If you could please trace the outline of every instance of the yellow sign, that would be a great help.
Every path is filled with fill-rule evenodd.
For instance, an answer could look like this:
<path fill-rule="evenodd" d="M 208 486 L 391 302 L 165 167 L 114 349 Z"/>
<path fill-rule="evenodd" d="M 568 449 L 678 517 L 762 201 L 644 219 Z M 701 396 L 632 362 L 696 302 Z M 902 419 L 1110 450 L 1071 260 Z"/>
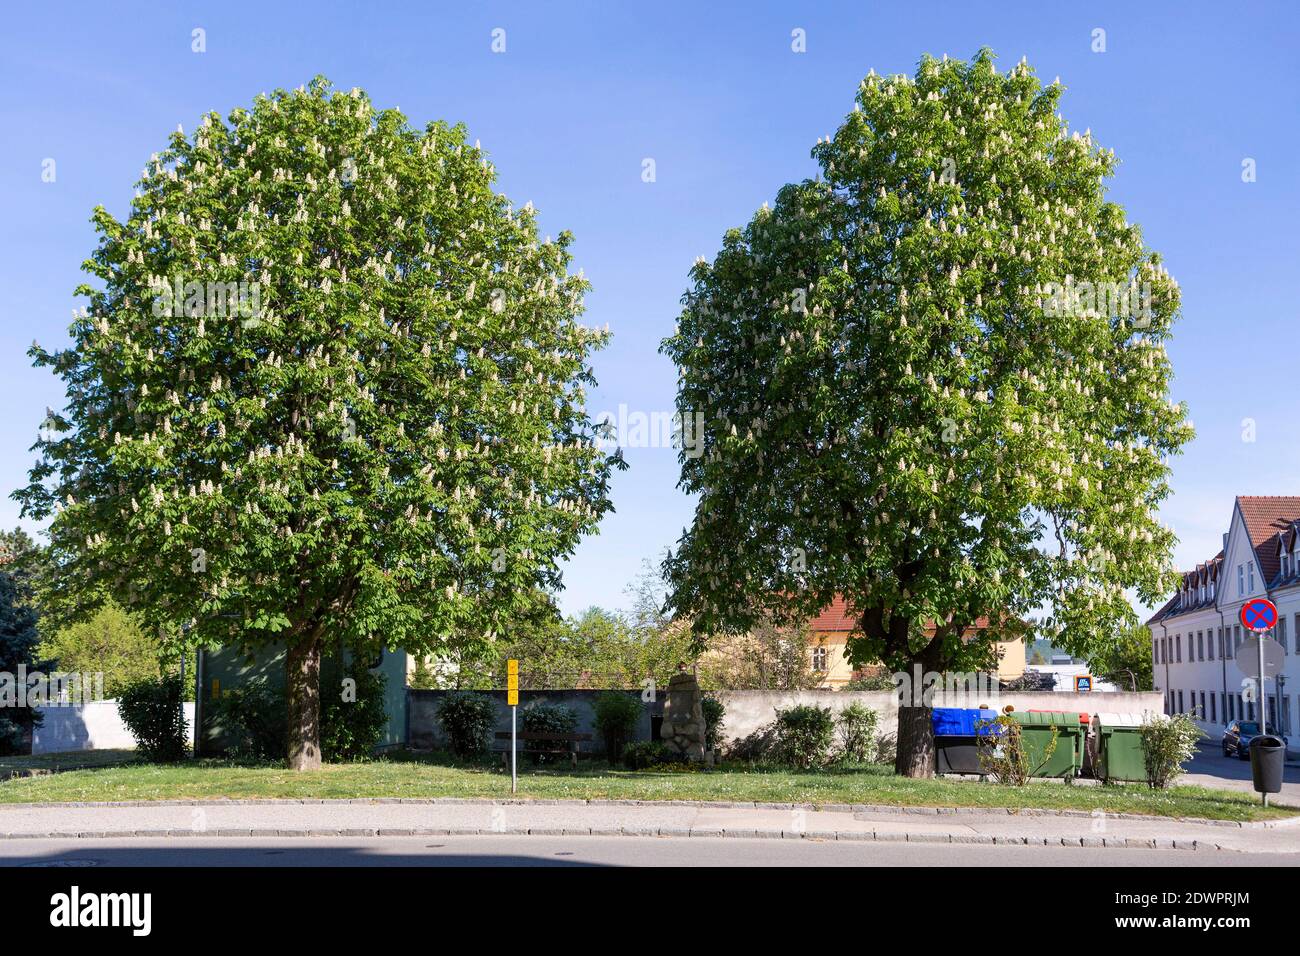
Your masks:
<path fill-rule="evenodd" d="M 518 706 L 519 694 L 518 659 L 509 659 L 507 663 L 507 678 L 508 682 L 507 686 L 508 696 L 507 700 L 508 706 Z"/>
<path fill-rule="evenodd" d="M 517 675 L 519 669 L 518 665 L 519 663 L 517 659 L 509 659 L 507 663 L 507 669 L 508 675 Z"/>
<path fill-rule="evenodd" d="M 518 706 L 519 700 L 519 692 L 517 687 L 508 690 L 507 702 L 510 707 Z"/>

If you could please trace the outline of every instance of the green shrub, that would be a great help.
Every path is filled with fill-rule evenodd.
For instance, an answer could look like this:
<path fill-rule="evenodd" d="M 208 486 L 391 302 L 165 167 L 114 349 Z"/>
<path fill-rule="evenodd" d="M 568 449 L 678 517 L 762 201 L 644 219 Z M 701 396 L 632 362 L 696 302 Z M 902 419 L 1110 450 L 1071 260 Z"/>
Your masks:
<path fill-rule="evenodd" d="M 492 700 L 484 694 L 466 691 L 449 692 L 438 705 L 437 716 L 453 753 L 460 758 L 472 758 L 480 756 L 488 751 L 497 719 L 496 709 Z"/>
<path fill-rule="evenodd" d="M 562 735 L 575 733 L 577 725 L 577 715 L 572 709 L 559 704 L 544 702 L 534 702 L 523 709 L 521 716 L 522 730 L 528 733 L 541 733 Z M 526 741 L 525 751 L 530 754 L 534 763 L 544 762 L 547 756 L 540 751 L 563 749 L 564 745 L 547 741 Z"/>
<path fill-rule="evenodd" d="M 729 760 L 757 764 L 772 762 L 776 759 L 777 729 L 775 722 L 761 726 L 743 738 L 738 738 L 730 742 L 725 752 L 725 757 Z"/>
<path fill-rule="evenodd" d="M 885 673 L 873 675 L 858 676 L 851 679 L 843 687 L 844 691 L 893 691 L 897 689 L 897 683 L 892 674 Z"/>
<path fill-rule="evenodd" d="M 330 762 L 362 761 L 369 758 L 382 737 L 388 718 L 385 705 L 386 676 L 361 666 L 355 660 L 345 668 L 331 667 L 321 680 L 321 749 L 323 759 Z"/>
<path fill-rule="evenodd" d="M 798 705 L 794 707 L 776 710 L 776 752 L 780 761 L 800 769 L 809 769 L 826 764 L 829 760 L 834 736 L 835 724 L 831 709 L 810 705 Z"/>
<path fill-rule="evenodd" d="M 715 751 L 719 749 L 721 731 L 724 725 L 725 708 L 721 701 L 711 695 L 705 695 L 701 702 L 705 724 L 705 749 Z"/>
<path fill-rule="evenodd" d="M 1059 742 L 1059 731 L 1053 725 L 1051 736 L 1041 753 L 1032 753 L 1024 741 L 1021 724 L 1008 713 L 1001 713 L 993 720 L 977 722 L 977 729 L 989 731 L 977 737 L 977 754 L 981 770 L 996 783 L 1019 787 L 1028 784 L 1035 771 L 1049 762 Z"/>
<path fill-rule="evenodd" d="M 625 767 L 630 770 L 640 770 L 675 762 L 675 756 L 662 741 L 641 741 L 627 744 L 622 751 L 622 760 Z"/>
<path fill-rule="evenodd" d="M 1183 772 L 1182 764 L 1194 756 L 1197 744 L 1203 735 L 1192 714 L 1176 714 L 1171 716 L 1157 715 L 1143 724 L 1140 731 L 1148 785 L 1153 789 L 1167 789 L 1175 778 Z"/>
<path fill-rule="evenodd" d="M 175 762 L 184 759 L 188 748 L 188 724 L 183 711 L 184 696 L 179 675 L 168 675 L 156 678 L 149 678 L 135 682 L 122 691 L 118 699 L 119 714 L 135 740 L 142 756 L 149 762 Z"/>
<path fill-rule="evenodd" d="M 835 718 L 840 755 L 843 760 L 861 763 L 874 761 L 877 752 L 876 737 L 878 713 L 859 702 L 854 702 L 840 710 Z"/>
<path fill-rule="evenodd" d="M 227 738 L 229 755 L 239 760 L 271 761 L 282 760 L 286 757 L 288 719 L 286 698 L 283 690 L 272 686 L 263 678 L 256 678 L 241 687 L 225 689 L 221 696 L 210 703 L 210 711 Z"/>
<path fill-rule="evenodd" d="M 424 657 L 417 657 L 413 671 L 409 679 L 409 686 L 413 689 L 428 690 L 437 689 L 438 685 L 437 676 Z"/>
<path fill-rule="evenodd" d="M 642 715 L 642 706 L 637 696 L 623 691 L 608 691 L 598 694 L 593 705 L 595 727 L 603 739 L 607 758 L 611 764 L 622 755 L 625 747 L 633 737 Z"/>

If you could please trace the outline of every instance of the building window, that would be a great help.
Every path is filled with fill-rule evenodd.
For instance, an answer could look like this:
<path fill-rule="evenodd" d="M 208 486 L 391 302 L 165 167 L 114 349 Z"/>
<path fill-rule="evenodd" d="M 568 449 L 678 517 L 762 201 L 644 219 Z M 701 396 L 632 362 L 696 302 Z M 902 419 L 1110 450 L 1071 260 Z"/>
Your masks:
<path fill-rule="evenodd" d="M 1216 703 L 1216 695 L 1212 691 L 1209 696 L 1210 720 L 1212 722 L 1217 722 Z"/>
<path fill-rule="evenodd" d="M 1182 690 L 1177 691 L 1178 707 L 1178 713 L 1185 713 L 1184 706 L 1184 694 Z"/>
<path fill-rule="evenodd" d="M 817 672 L 825 672 L 827 669 L 827 650 L 825 646 L 818 646 L 813 649 L 812 656 L 812 669 Z"/>
<path fill-rule="evenodd" d="M 1254 561 L 1248 562 L 1247 563 L 1249 590 L 1252 594 L 1255 589 L 1255 578 Z"/>
<path fill-rule="evenodd" d="M 1287 619 L 1283 616 L 1279 614 L 1275 635 L 1284 653 L 1287 653 Z"/>
<path fill-rule="evenodd" d="M 1209 660 L 1215 660 L 1215 633 L 1214 629 L 1210 629 L 1207 633 L 1207 640 Z"/>
<path fill-rule="evenodd" d="M 1197 645 L 1199 660 L 1204 661 L 1205 659 L 1205 650 L 1204 633 L 1199 631 L 1197 633 Z"/>
<path fill-rule="evenodd" d="M 1175 640 L 1175 662 L 1181 663 L 1183 658 L 1182 651 L 1181 635 L 1176 635 Z"/>
<path fill-rule="evenodd" d="M 1237 568 L 1238 574 L 1238 585 L 1239 595 L 1244 595 L 1246 592 L 1245 588 L 1244 565 L 1239 564 Z"/>

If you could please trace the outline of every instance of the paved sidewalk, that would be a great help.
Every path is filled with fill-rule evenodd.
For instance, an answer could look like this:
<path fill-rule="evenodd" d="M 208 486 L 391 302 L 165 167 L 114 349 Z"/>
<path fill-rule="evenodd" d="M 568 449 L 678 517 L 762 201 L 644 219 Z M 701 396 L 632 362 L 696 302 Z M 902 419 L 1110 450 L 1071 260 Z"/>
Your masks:
<path fill-rule="evenodd" d="M 319 837 L 492 834 L 763 838 L 1181 849 L 1300 854 L 1300 818 L 1275 824 L 1232 824 L 1082 814 L 1055 815 L 1044 811 L 1001 812 L 941 811 L 925 808 L 817 809 L 772 805 L 555 801 L 389 801 L 222 801 L 154 804 L 0 805 L 0 838 L 223 837 Z"/>

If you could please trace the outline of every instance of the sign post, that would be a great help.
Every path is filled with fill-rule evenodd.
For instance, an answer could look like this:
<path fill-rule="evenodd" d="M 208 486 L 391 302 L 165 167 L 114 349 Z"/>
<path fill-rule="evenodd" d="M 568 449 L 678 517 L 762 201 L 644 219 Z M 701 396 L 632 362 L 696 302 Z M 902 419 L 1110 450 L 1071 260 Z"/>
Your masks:
<path fill-rule="evenodd" d="M 1260 737 L 1267 735 L 1267 698 L 1264 686 L 1265 675 L 1280 672 L 1282 665 L 1282 651 L 1277 643 L 1266 636 L 1279 620 L 1276 606 L 1266 598 L 1257 598 L 1246 602 L 1240 610 L 1240 619 L 1244 627 L 1255 634 L 1255 648 L 1250 648 L 1245 641 L 1238 655 L 1238 666 L 1247 676 L 1255 679 Z M 1268 794 L 1262 793 L 1263 805 L 1267 806 Z M 1256 661 L 1249 660 L 1253 651 Z"/>
<path fill-rule="evenodd" d="M 518 659 L 509 659 L 507 663 L 508 669 L 507 677 L 508 681 L 507 691 L 508 701 L 512 714 L 511 743 L 511 760 L 512 794 L 517 793 L 517 710 L 519 694 L 518 679 Z"/>

